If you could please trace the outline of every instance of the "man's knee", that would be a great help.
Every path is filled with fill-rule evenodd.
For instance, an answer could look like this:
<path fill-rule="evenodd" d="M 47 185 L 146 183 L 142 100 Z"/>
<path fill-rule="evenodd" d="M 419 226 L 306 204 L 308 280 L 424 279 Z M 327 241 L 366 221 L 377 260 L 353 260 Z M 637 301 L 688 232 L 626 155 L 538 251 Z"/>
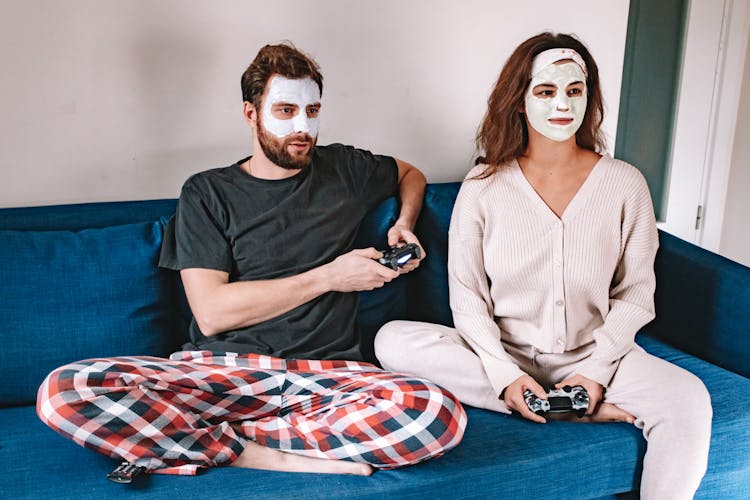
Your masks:
<path fill-rule="evenodd" d="M 77 367 L 77 363 L 65 365 L 55 369 L 46 376 L 40 387 L 38 394 L 38 398 L 47 397 L 69 389 L 74 380 L 76 375 L 80 371 Z"/>
<path fill-rule="evenodd" d="M 71 400 L 70 391 L 74 384 L 74 379 L 77 372 L 73 364 L 60 367 L 54 370 L 47 375 L 38 390 L 36 408 L 39 418 L 46 424 L 54 428 L 56 427 L 61 407 L 70 406 Z M 60 394 L 66 393 L 64 399 Z"/>
<path fill-rule="evenodd" d="M 99 392 L 95 390 L 95 386 L 100 386 L 106 374 L 96 372 L 90 373 L 91 366 L 95 364 L 96 360 L 86 360 L 72 363 L 59 367 L 48 374 L 40 386 L 37 393 L 37 413 L 40 419 L 49 426 L 54 426 L 54 422 L 64 419 L 71 412 L 70 408 Z"/>
<path fill-rule="evenodd" d="M 413 378 L 405 380 L 406 386 L 401 384 L 403 396 L 400 406 L 403 412 L 410 416 L 412 422 L 428 423 L 424 428 L 424 432 L 429 433 L 440 448 L 431 449 L 429 456 L 436 456 L 445 452 L 458 445 L 462 440 L 467 423 L 467 415 L 459 400 L 450 392 L 434 383 L 424 379 Z M 431 419 L 425 419 L 425 415 L 432 417 Z"/>
<path fill-rule="evenodd" d="M 456 396 L 444 389 L 438 386 L 433 384 L 433 390 L 440 392 L 441 403 L 435 421 L 442 432 L 432 431 L 442 448 L 443 452 L 450 450 L 459 444 L 463 437 L 468 420 L 465 410 Z"/>

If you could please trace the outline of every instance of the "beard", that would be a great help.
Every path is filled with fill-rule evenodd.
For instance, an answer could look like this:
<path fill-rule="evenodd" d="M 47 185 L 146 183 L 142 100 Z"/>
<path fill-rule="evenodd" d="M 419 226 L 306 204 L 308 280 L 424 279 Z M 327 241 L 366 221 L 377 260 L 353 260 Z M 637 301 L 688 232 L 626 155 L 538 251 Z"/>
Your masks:
<path fill-rule="evenodd" d="M 259 119 L 258 126 L 258 138 L 260 146 L 263 152 L 268 159 L 279 167 L 290 170 L 297 170 L 309 166 L 313 150 L 316 143 L 316 139 L 307 134 L 303 133 L 291 134 L 282 138 L 278 138 L 267 131 Z M 288 146 L 293 143 L 298 144 L 305 143 L 309 144 L 308 148 L 303 152 L 299 152 L 290 153 Z"/>

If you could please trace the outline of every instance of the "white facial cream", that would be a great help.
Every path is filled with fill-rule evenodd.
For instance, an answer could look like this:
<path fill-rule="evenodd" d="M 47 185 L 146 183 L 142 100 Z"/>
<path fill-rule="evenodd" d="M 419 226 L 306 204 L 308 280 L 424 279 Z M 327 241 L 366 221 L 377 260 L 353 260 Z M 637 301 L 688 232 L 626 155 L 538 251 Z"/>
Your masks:
<path fill-rule="evenodd" d="M 541 134 L 553 140 L 560 141 L 566 141 L 576 133 L 582 122 L 586 112 L 587 100 L 586 77 L 581 67 L 574 61 L 561 64 L 550 64 L 534 75 L 525 96 L 525 112 L 532 127 Z M 533 91 L 535 87 L 543 84 L 555 87 L 554 96 L 535 96 Z M 584 85 L 580 94 L 568 96 L 568 86 L 581 81 Z"/>
<path fill-rule="evenodd" d="M 295 133 L 305 133 L 316 139 L 318 134 L 319 120 L 317 116 L 309 118 L 307 114 L 307 106 L 320 104 L 321 95 L 317 84 L 309 77 L 302 79 L 290 79 L 277 75 L 272 78 L 268 85 L 268 92 L 265 98 L 262 111 L 264 128 L 279 138 Z M 273 116 L 272 111 L 274 104 L 283 104 L 297 105 L 297 113 L 289 119 L 281 119 Z"/>

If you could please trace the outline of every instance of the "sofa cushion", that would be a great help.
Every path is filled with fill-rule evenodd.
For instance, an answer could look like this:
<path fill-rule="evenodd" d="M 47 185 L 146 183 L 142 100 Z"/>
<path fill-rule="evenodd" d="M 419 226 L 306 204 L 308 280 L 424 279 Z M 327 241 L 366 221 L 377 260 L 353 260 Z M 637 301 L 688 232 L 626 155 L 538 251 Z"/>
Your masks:
<path fill-rule="evenodd" d="M 370 362 L 377 363 L 374 353 L 374 338 L 377 331 L 384 323 L 392 320 L 405 318 L 406 306 L 407 280 L 402 277 L 386 284 L 381 288 L 359 293 L 359 304 L 357 316 L 357 323 L 362 339 L 362 352 L 365 359 Z M 355 248 L 362 248 L 373 247 L 379 250 L 387 249 L 387 232 L 395 222 L 397 217 L 398 204 L 395 198 L 388 198 L 369 213 L 360 225 L 355 242 Z"/>
<path fill-rule="evenodd" d="M 49 371 L 68 362 L 91 357 L 137 354 L 168 355 L 181 341 L 174 333 L 173 304 L 176 299 L 174 276 L 155 267 L 162 238 L 163 224 L 157 221 L 78 231 L 0 231 L 0 331 L 3 337 L 0 352 L 0 378 L 10 382 L 0 386 L 0 406 L 35 402 L 38 387 Z"/>
<path fill-rule="evenodd" d="M 181 500 L 220 497 L 285 498 L 325 499 L 337 495 L 352 499 L 411 498 L 566 498 L 596 498 L 637 488 L 645 442 L 639 430 L 627 424 L 584 424 L 572 422 L 553 422 L 543 425 L 488 411 L 468 407 L 469 422 L 463 442 L 441 458 L 407 468 L 377 472 L 370 477 L 312 474 L 291 474 L 226 467 L 207 471 L 196 477 L 153 475 L 140 478 L 132 485 L 116 485 L 103 477 L 117 465 L 116 461 L 79 447 L 48 429 L 36 418 L 33 407 L 0 409 L 0 464 L 0 484 L 9 485 L 6 493 L 9 498 L 131 498 L 134 493 L 150 498 L 166 498 L 178 492 Z M 695 358 L 646 336 L 639 336 L 638 342 L 651 352 L 692 371 L 704 381 L 712 395 L 714 418 L 708 473 L 696 498 L 745 498 L 750 486 L 750 407 L 739 403 L 736 395 L 750 392 L 750 380 Z"/>
<path fill-rule="evenodd" d="M 689 353 L 750 378 L 750 273 L 750 268 L 661 231 L 660 236 L 660 245 L 655 264 L 657 283 L 655 298 L 657 317 L 647 328 L 653 335 Z"/>
<path fill-rule="evenodd" d="M 750 491 L 750 415 L 750 405 L 746 404 L 742 396 L 750 391 L 750 379 L 729 371 L 686 353 L 648 335 L 639 334 L 636 341 L 648 352 L 675 364 L 693 373 L 703 381 L 711 397 L 713 413 L 712 435 L 709 455 L 708 472 L 696 494 L 696 499 L 710 499 L 719 498 L 732 499 L 747 498 Z M 681 408 L 673 408 L 677 413 Z"/>
<path fill-rule="evenodd" d="M 453 326 L 453 321 L 449 303 L 447 266 L 448 244 L 448 230 L 454 203 L 460 187 L 460 183 L 428 184 L 425 194 L 423 209 L 416 225 L 415 231 L 427 254 L 427 258 L 421 264 L 409 277 L 408 290 L 409 294 L 408 311 L 409 319 Z"/>

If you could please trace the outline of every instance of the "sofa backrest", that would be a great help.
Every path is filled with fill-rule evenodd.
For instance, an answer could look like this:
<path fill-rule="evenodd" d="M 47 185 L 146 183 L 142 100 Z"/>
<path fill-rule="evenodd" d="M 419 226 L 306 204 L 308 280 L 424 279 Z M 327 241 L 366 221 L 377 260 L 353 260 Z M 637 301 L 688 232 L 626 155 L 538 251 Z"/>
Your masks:
<path fill-rule="evenodd" d="M 655 295 L 656 319 L 644 327 L 644 331 L 686 352 L 750 378 L 750 268 L 659 230 L 660 245 L 655 264 L 657 286 Z M 452 317 L 449 304 L 447 277 L 447 235 L 452 209 L 461 183 L 428 184 L 423 210 L 415 230 L 429 256 L 418 269 L 408 276 L 408 318 L 452 326 Z"/>
<path fill-rule="evenodd" d="M 425 194 L 423 208 L 415 229 L 415 233 L 426 250 L 427 257 L 414 272 L 407 275 L 408 298 L 408 318 L 414 320 L 453 326 L 453 321 L 449 303 L 447 263 L 448 249 L 448 232 L 451 215 L 460 184 L 456 182 L 452 183 L 428 184 Z"/>
<path fill-rule="evenodd" d="M 357 320 L 363 341 L 363 354 L 368 361 L 377 362 L 373 348 L 373 340 L 379 328 L 389 320 L 406 319 L 436 323 L 452 326 L 453 322 L 448 300 L 447 255 L 447 237 L 450 218 L 460 182 L 427 184 L 423 207 L 414 232 L 427 253 L 427 257 L 416 270 L 373 291 L 360 293 L 360 303 Z M 395 197 L 383 203 L 367 217 L 360 228 L 357 247 L 374 246 L 379 249 L 386 248 L 386 232 L 396 220 L 398 207 Z"/>
<path fill-rule="evenodd" d="M 660 232 L 660 246 L 655 265 L 657 278 L 655 297 L 656 319 L 644 329 L 652 335 L 661 339 L 682 350 L 742 375 L 750 378 L 750 268 L 699 247 L 667 233 Z"/>
<path fill-rule="evenodd" d="M 0 209 L 0 377 L 9 382 L 0 387 L 0 407 L 33 403 L 37 388 L 48 372 L 63 364 L 86 358 L 138 354 L 164 356 L 180 348 L 185 339 L 190 316 L 178 273 L 158 269 L 157 262 L 164 224 L 174 211 L 176 199 L 22 208 Z M 646 327 L 648 332 L 692 353 L 749 377 L 750 370 L 737 360 L 750 360 L 750 269 L 713 254 L 663 232 L 656 263 L 657 285 L 657 319 Z M 408 319 L 452 325 L 447 282 L 447 235 L 451 212 L 461 183 L 428 184 L 416 232 L 428 255 L 418 269 L 378 289 L 361 293 L 358 319 L 367 358 L 373 361 L 372 340 L 380 326 L 393 319 Z M 385 233 L 397 218 L 398 204 L 393 197 L 380 204 L 361 224 L 356 246 L 386 248 Z"/>
<path fill-rule="evenodd" d="M 0 377 L 7 382 L 0 386 L 0 406 L 27 404 L 35 400 L 37 389 L 46 374 L 54 368 L 79 359 L 136 354 L 168 355 L 183 342 L 186 322 L 177 274 L 158 269 L 156 264 L 166 218 L 174 211 L 175 199 L 137 202 L 105 203 L 6 209 L 0 211 Z"/>
<path fill-rule="evenodd" d="M 35 402 L 37 389 L 46 375 L 55 368 L 80 359 L 132 355 L 166 356 L 180 348 L 187 338 L 190 313 L 178 273 L 158 268 L 157 263 L 165 224 L 174 212 L 177 200 L 150 200 L 0 209 L 0 379 L 13 382 L 0 385 L 0 407 L 28 404 Z M 372 340 L 379 327 L 388 320 L 406 318 L 406 280 L 397 280 L 382 288 L 361 294 L 358 323 L 365 340 L 365 356 L 374 361 Z M 361 224 L 356 246 L 386 248 L 386 230 L 396 221 L 398 204 L 393 197 L 380 204 Z"/>
<path fill-rule="evenodd" d="M 39 231 L 77 231 L 86 229 L 103 228 L 133 223 L 158 221 L 162 217 L 168 218 L 174 213 L 177 199 L 161 199 L 156 200 L 113 202 L 89 203 L 0 209 L 0 230 Z"/>

